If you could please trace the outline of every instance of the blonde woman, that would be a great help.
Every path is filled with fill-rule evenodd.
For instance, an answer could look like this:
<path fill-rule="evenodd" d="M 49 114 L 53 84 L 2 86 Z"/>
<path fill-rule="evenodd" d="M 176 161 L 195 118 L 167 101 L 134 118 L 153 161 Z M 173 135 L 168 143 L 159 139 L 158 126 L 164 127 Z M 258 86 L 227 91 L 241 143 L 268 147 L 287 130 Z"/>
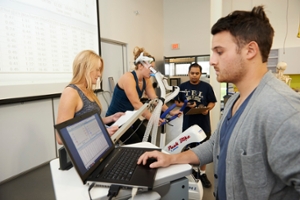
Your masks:
<path fill-rule="evenodd" d="M 93 91 L 93 88 L 99 78 L 102 75 L 104 67 L 103 59 L 97 54 L 90 50 L 84 50 L 78 54 L 75 58 L 73 62 L 73 77 L 71 81 L 67 87 L 63 91 L 61 95 L 58 109 L 58 113 L 56 123 L 60 123 L 67 120 L 72 118 L 83 114 L 93 110 L 98 110 L 100 116 L 101 110 L 101 104 L 97 97 Z M 117 120 L 124 113 L 118 112 L 113 115 L 102 118 L 105 124 L 113 122 Z M 118 126 L 112 126 L 107 129 L 110 135 L 112 135 L 118 130 Z M 56 137 L 58 144 L 63 144 L 58 134 L 56 132 Z"/>

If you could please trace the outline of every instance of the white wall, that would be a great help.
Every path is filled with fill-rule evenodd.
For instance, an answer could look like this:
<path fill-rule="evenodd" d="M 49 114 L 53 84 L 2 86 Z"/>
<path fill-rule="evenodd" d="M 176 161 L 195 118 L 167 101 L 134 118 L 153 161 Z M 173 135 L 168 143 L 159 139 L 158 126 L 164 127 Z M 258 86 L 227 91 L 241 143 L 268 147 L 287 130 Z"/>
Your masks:
<path fill-rule="evenodd" d="M 181 0 L 164 0 L 164 55 L 169 57 L 174 56 L 197 55 L 210 54 L 210 30 L 211 26 L 210 21 L 210 1 L 188 0 L 183 1 Z M 261 5 L 265 5 L 266 12 L 275 31 L 275 34 L 272 48 L 283 48 L 283 46 L 288 47 L 300 47 L 300 39 L 296 37 L 298 32 L 300 16 L 300 0 L 282 0 L 278 1 L 270 0 L 222 0 L 223 10 L 222 16 L 225 16 L 234 10 L 251 10 L 253 6 Z M 171 50 L 171 43 L 180 43 L 180 50 Z"/>
<path fill-rule="evenodd" d="M 180 0 L 164 0 L 164 55 L 169 57 L 172 56 L 200 55 L 206 54 L 210 54 L 210 30 L 211 26 L 210 21 L 210 1 L 188 0 L 184 1 Z M 270 0 L 242 0 L 220 0 L 223 7 L 222 16 L 225 16 L 234 10 L 251 10 L 253 6 L 264 5 L 266 12 L 275 31 L 275 34 L 272 48 L 295 47 L 300 47 L 300 39 L 296 37 L 298 32 L 300 16 L 300 0 L 282 0 L 278 1 Z M 178 43 L 180 44 L 180 50 L 171 50 L 171 44 Z"/>
<path fill-rule="evenodd" d="M 102 89 L 105 91 L 112 91 L 110 85 L 110 83 L 109 78 L 113 79 L 114 83 L 123 75 L 126 70 L 127 72 L 127 67 L 125 70 L 125 66 L 127 66 L 126 59 L 125 61 L 124 57 L 127 56 L 126 51 L 126 46 L 121 44 L 114 43 L 107 41 L 102 40 L 101 42 L 102 56 L 104 63 L 104 70 L 102 76 L 103 77 L 102 84 Z"/>
<path fill-rule="evenodd" d="M 0 182 L 32 168 L 42 164 L 56 157 L 55 142 L 53 125 L 52 104 L 52 99 L 46 99 L 37 101 L 11 104 L 1 106 L 0 119 L 0 129 L 1 137 L 0 144 L 1 148 L 0 157 L 1 162 L 0 171 Z"/>
<path fill-rule="evenodd" d="M 169 57 L 173 56 L 200 55 L 209 54 L 210 44 L 210 1 L 190 0 L 164 0 L 164 14 L 163 18 L 164 22 L 164 56 Z M 172 50 L 170 45 L 175 43 L 179 43 L 179 50 Z"/>
<path fill-rule="evenodd" d="M 130 69 L 133 65 L 133 49 L 135 46 L 144 47 L 146 51 L 155 57 L 157 61 L 162 61 L 164 56 L 163 43 L 163 1 L 159 0 L 144 1 L 138 0 L 128 0 L 124 1 L 116 0 L 99 0 L 100 14 L 100 29 L 101 38 L 103 38 L 121 42 L 127 44 L 128 59 L 128 68 Z"/>
<path fill-rule="evenodd" d="M 242 1 L 238 0 L 223 0 L 223 11 L 224 15 L 231 12 L 231 11 L 240 9 L 246 10 L 250 10 L 253 6 L 264 5 L 265 7 L 266 13 L 270 20 L 270 22 L 274 28 L 275 34 L 272 48 L 277 49 L 275 48 L 291 47 L 295 47 L 300 46 L 300 39 L 296 37 L 298 32 L 300 16 L 300 0 L 281 0 L 277 1 L 271 0 L 246 0 Z"/>

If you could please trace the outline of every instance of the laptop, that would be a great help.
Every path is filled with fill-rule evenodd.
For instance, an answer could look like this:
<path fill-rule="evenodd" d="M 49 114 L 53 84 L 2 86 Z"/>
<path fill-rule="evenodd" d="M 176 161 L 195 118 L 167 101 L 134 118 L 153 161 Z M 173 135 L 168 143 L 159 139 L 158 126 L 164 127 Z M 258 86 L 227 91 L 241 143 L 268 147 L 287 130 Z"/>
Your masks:
<path fill-rule="evenodd" d="M 147 191 L 152 189 L 154 184 L 157 169 L 153 169 L 149 168 L 149 165 L 137 165 L 137 158 L 146 151 L 159 150 L 162 149 L 133 147 L 118 147 L 116 148 L 110 137 L 105 125 L 97 111 L 92 111 L 61 123 L 54 126 L 60 136 L 73 164 L 84 185 L 85 184 L 94 183 L 99 186 L 110 187 L 112 184 L 121 186 L 121 188 L 129 189 L 133 187 L 137 187 L 139 191 Z M 117 172 L 112 171 L 115 167 L 119 167 L 119 172 L 124 175 L 117 175 Z M 125 164 L 125 161 L 131 161 L 133 162 L 132 166 L 127 166 L 130 164 Z"/>

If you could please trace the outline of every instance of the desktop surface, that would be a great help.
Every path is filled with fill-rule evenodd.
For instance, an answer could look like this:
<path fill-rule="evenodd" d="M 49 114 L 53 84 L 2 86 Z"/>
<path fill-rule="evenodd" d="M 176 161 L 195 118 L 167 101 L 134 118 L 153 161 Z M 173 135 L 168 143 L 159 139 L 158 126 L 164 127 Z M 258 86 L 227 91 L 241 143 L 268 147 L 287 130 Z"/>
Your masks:
<path fill-rule="evenodd" d="M 55 194 L 57 200 L 70 199 L 77 200 L 85 199 L 89 199 L 88 190 L 89 185 L 83 185 L 81 180 L 74 167 L 66 171 L 59 170 L 59 160 L 58 158 L 51 161 L 50 165 L 52 177 Z M 159 168 L 155 178 L 154 189 L 159 186 L 167 184 L 173 181 L 189 175 L 191 174 L 192 167 L 188 164 L 178 164 L 176 165 L 172 165 L 166 168 Z M 95 186 L 90 192 L 92 199 L 101 199 L 106 197 L 108 192 L 108 188 L 101 187 Z M 146 147 L 155 148 L 156 146 L 148 142 L 142 142 L 126 146 L 139 147 Z M 118 198 L 130 198 L 131 194 L 131 190 L 125 190 L 121 189 L 117 197 Z"/>

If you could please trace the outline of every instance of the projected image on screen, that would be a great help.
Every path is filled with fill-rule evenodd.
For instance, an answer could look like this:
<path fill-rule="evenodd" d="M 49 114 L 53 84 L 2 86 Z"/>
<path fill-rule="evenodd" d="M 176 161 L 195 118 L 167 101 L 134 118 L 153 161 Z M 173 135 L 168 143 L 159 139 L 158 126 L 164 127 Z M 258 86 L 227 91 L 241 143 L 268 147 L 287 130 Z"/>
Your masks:
<path fill-rule="evenodd" d="M 14 0 L 0 0 L 0 7 L 0 88 L 1 90 L 0 99 L 60 93 L 72 77 L 72 62 L 77 53 L 83 50 L 88 49 L 92 50 L 99 54 L 99 41 L 96 0 Z"/>

